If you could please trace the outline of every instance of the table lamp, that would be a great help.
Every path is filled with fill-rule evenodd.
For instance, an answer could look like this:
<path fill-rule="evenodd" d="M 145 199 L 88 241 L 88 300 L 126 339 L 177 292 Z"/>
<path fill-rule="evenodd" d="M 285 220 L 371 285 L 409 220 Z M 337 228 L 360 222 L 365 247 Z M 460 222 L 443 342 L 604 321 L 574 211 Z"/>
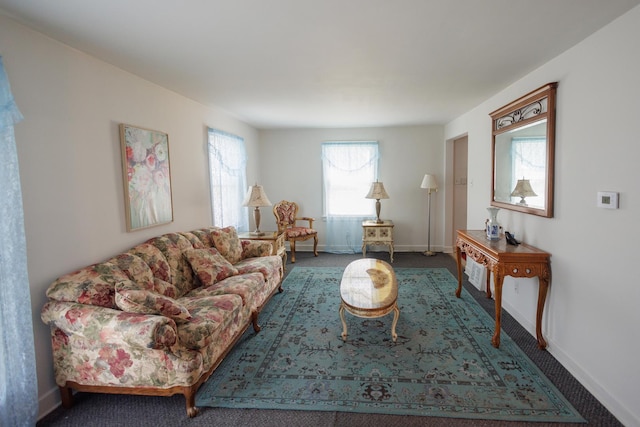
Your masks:
<path fill-rule="evenodd" d="M 376 199 L 376 217 L 377 215 L 376 223 L 379 224 L 383 223 L 383 220 L 380 219 L 380 212 L 381 208 L 380 199 L 389 199 L 388 195 L 384 188 L 384 186 L 382 182 L 377 181 L 372 183 L 369 192 L 365 197 L 368 199 Z"/>
<path fill-rule="evenodd" d="M 273 205 L 269 200 L 262 186 L 256 183 L 254 186 L 249 187 L 249 188 L 242 203 L 243 206 L 254 207 L 254 218 L 256 226 L 256 230 L 250 233 L 257 236 L 259 236 L 266 234 L 260 231 L 260 221 L 261 217 L 259 207 L 269 206 Z"/>
<path fill-rule="evenodd" d="M 534 197 L 538 195 L 533 191 L 531 186 L 530 181 L 524 178 L 517 181 L 516 187 L 514 189 L 511 194 L 512 197 L 521 197 L 521 199 L 518 203 L 518 205 L 527 206 L 525 199 L 525 197 Z"/>

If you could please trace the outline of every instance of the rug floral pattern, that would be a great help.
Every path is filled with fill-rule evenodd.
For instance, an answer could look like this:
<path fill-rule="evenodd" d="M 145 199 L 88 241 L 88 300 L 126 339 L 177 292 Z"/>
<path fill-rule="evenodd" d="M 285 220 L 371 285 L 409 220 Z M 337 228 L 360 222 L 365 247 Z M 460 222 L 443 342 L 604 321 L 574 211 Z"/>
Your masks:
<path fill-rule="evenodd" d="M 339 287 L 343 268 L 294 267 L 283 285 L 284 293 L 274 296 L 261 315 L 262 331 L 257 334 L 249 331 L 199 391 L 196 400 L 197 406 L 339 411 L 485 419 L 557 422 L 584 422 L 584 420 L 552 384 L 503 331 L 500 349 L 492 348 L 493 321 L 464 289 L 460 300 L 454 296 L 457 280 L 445 269 L 396 269 L 399 286 L 398 304 L 401 312 L 397 327 L 397 343 L 391 340 L 392 314 L 376 319 L 365 319 L 345 314 L 348 327 L 347 342 L 341 339 L 342 328 L 338 312 L 340 302 Z"/>

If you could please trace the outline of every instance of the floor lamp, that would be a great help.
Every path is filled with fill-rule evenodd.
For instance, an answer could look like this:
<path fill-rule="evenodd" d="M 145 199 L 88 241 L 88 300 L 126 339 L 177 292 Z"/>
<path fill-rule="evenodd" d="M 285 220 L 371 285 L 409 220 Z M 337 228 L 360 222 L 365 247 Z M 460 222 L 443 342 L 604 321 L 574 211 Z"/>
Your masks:
<path fill-rule="evenodd" d="M 435 176 L 429 174 L 425 174 L 421 184 L 421 188 L 427 189 L 428 193 L 428 248 L 426 252 L 423 253 L 427 256 L 434 256 L 435 252 L 431 251 L 430 242 L 430 233 L 431 229 L 430 225 L 431 207 L 431 194 L 433 191 L 437 191 L 437 184 Z"/>

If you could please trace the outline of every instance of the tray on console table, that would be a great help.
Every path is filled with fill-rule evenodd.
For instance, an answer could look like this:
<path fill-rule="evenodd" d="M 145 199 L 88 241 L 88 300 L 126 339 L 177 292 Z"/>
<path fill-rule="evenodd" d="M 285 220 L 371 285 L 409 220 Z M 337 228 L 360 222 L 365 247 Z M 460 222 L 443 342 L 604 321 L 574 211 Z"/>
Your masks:
<path fill-rule="evenodd" d="M 550 254 L 532 246 L 522 243 L 516 246 L 508 245 L 503 237 L 496 241 L 488 240 L 484 230 L 457 230 L 456 255 L 458 274 L 458 286 L 455 296 L 460 297 L 462 285 L 462 273 L 461 256 L 463 252 L 470 258 L 487 268 L 489 273 L 493 273 L 494 277 L 495 303 L 495 317 L 496 323 L 495 330 L 492 340 L 493 347 L 499 347 L 500 341 L 500 334 L 502 287 L 505 275 L 518 278 L 525 277 L 539 277 L 539 287 L 536 318 L 536 335 L 539 349 L 545 349 L 547 344 L 542 335 L 542 329 L 541 325 L 545 301 L 551 277 L 550 260 Z M 491 275 L 487 274 L 486 292 L 489 299 L 491 296 L 490 279 Z"/>

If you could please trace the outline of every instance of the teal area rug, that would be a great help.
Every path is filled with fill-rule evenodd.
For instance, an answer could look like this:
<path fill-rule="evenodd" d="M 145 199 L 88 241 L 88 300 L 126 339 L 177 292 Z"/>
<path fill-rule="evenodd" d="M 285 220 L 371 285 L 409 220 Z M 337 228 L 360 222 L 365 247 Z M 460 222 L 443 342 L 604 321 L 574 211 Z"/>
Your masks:
<path fill-rule="evenodd" d="M 363 319 L 345 313 L 348 329 L 347 342 L 341 339 L 342 326 L 339 316 L 341 268 L 294 267 L 283 284 L 284 292 L 273 297 L 260 316 L 262 331 L 256 335 L 250 328 L 208 381 L 197 391 L 196 402 L 197 406 L 243 408 L 333 411 L 539 422 L 586 422 L 533 363 L 503 331 L 499 350 L 490 345 L 495 323 L 464 288 L 460 300 L 453 295 L 458 282 L 447 269 L 396 269 L 399 286 L 398 304 L 401 311 L 397 326 L 398 340 L 394 343 L 391 338 L 392 313 L 377 319 Z"/>

